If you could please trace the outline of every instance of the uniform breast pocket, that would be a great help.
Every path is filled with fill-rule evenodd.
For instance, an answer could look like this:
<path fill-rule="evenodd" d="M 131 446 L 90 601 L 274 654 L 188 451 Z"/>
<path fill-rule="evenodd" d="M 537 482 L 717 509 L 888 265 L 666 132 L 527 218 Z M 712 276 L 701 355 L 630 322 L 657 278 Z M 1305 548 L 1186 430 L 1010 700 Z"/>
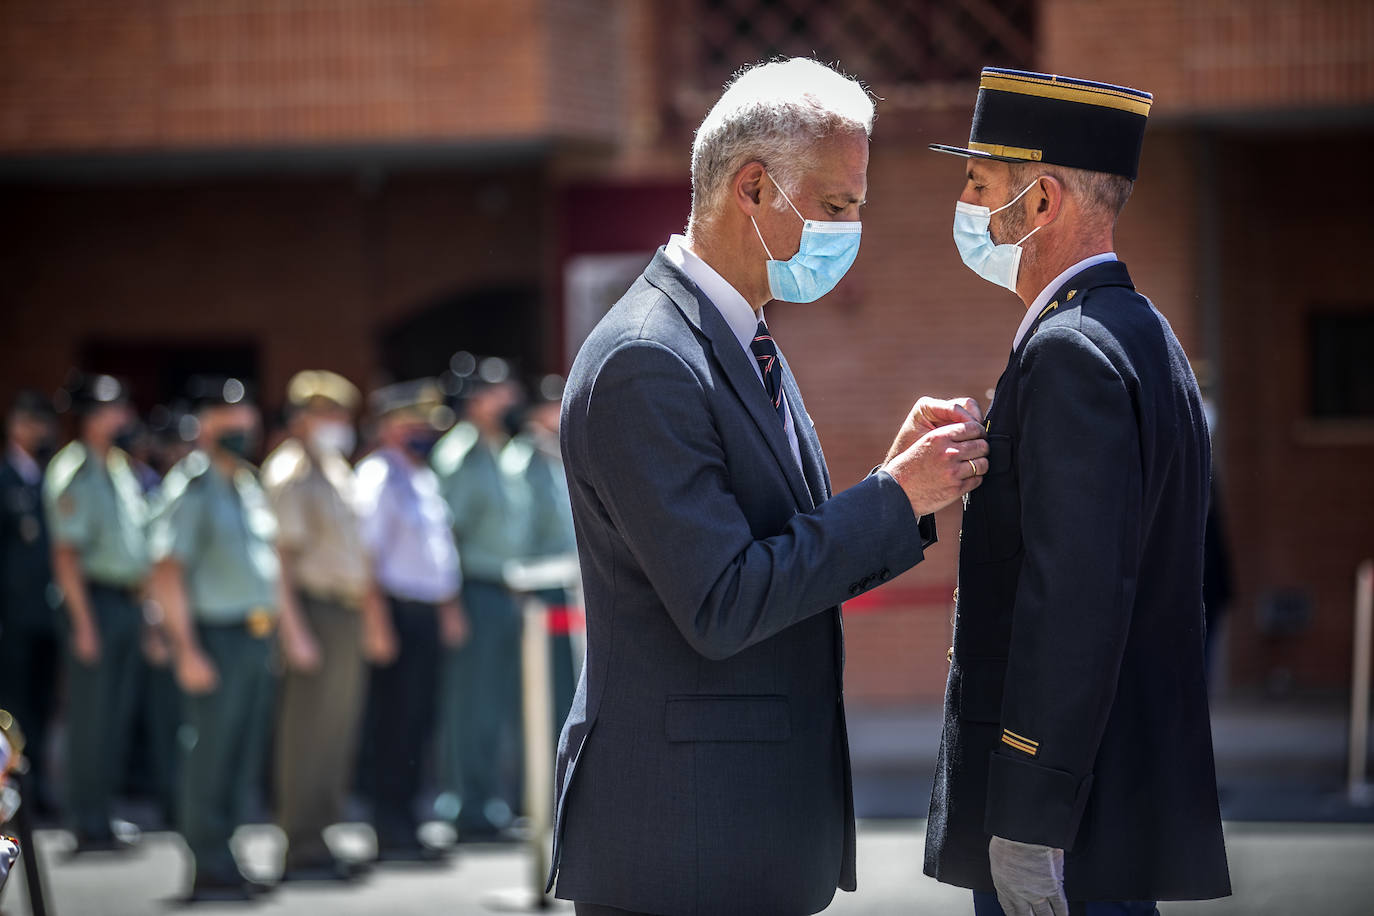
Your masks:
<path fill-rule="evenodd" d="M 973 559 L 985 562 L 1004 560 L 1016 555 L 1022 547 L 1019 482 L 1015 461 L 1014 441 L 1011 436 L 991 434 L 987 436 L 989 468 L 983 483 L 969 495 L 968 511 L 964 526 L 963 548 L 974 552 Z"/>

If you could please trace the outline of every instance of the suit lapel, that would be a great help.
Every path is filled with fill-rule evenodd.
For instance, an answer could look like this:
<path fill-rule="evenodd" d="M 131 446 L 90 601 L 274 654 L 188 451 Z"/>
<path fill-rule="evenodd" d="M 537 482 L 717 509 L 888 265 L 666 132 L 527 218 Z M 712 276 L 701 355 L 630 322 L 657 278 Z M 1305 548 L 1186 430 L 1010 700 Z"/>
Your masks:
<path fill-rule="evenodd" d="M 797 504 L 805 510 L 812 508 L 811 494 L 792 453 L 787 437 L 776 412 L 753 366 L 723 317 L 713 303 L 683 274 L 667 258 L 661 248 L 645 270 L 645 279 L 669 296 L 690 324 L 709 342 L 726 378 L 749 413 L 776 460 L 792 491 Z"/>

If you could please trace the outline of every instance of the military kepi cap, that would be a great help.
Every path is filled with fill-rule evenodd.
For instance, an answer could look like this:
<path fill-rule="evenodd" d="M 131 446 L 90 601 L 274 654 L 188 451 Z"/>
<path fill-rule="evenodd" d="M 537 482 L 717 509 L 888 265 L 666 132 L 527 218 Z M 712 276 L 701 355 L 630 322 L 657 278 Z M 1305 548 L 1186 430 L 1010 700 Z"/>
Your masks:
<path fill-rule="evenodd" d="M 306 408 L 320 405 L 335 406 L 351 410 L 357 407 L 361 398 L 360 392 L 354 384 L 342 376 L 327 370 L 304 370 L 294 375 L 288 383 L 287 401 L 294 408 Z"/>
<path fill-rule="evenodd" d="M 193 377 L 188 381 L 186 391 L 187 398 L 193 409 L 197 411 L 219 407 L 231 407 L 241 405 L 250 405 L 254 403 L 254 392 L 248 383 L 238 378 L 218 375 L 200 375 Z"/>
<path fill-rule="evenodd" d="M 983 69 L 967 147 L 931 143 L 932 150 L 964 156 L 1010 162 L 1037 162 L 1136 178 L 1145 129 L 1153 97 L 1148 92 L 1111 84 L 1055 75 L 988 67 Z"/>

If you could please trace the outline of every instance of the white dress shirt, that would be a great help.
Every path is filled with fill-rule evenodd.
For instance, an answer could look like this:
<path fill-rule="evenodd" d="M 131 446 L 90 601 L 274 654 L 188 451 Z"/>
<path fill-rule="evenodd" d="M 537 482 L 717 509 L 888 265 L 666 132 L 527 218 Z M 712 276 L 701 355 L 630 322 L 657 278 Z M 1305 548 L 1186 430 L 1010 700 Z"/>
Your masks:
<path fill-rule="evenodd" d="M 441 494 L 437 474 L 426 464 L 415 465 L 397 450 L 381 449 L 360 462 L 356 471 L 358 508 L 364 543 L 373 557 L 377 581 L 386 593 L 407 600 L 437 604 L 454 599 L 461 585 L 458 553 L 454 541 L 448 508 Z"/>
<path fill-rule="evenodd" d="M 1118 260 L 1114 252 L 1104 252 L 1084 259 L 1065 270 L 1052 281 L 1042 290 L 1029 307 L 1016 333 L 1013 343 L 1013 352 L 1017 349 L 1041 312 L 1048 304 L 1050 298 L 1065 282 L 1078 273 L 1098 264 Z"/>
<path fill-rule="evenodd" d="M 668 259 L 688 276 L 717 309 L 733 332 L 763 386 L 762 371 L 751 348 L 759 322 L 764 320 L 762 307 L 756 312 L 735 288 L 689 248 L 685 235 L 674 234 L 664 250 Z M 803 468 L 794 417 L 784 391 L 783 395 L 785 432 L 797 466 Z"/>

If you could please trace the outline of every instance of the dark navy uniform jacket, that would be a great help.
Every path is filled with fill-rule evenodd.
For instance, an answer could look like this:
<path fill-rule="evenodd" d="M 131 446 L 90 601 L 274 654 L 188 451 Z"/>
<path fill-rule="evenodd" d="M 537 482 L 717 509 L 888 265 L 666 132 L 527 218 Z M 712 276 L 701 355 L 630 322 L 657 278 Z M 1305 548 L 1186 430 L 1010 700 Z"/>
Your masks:
<path fill-rule="evenodd" d="M 1220 820 L 1204 673 L 1203 540 L 1209 493 L 1210 449 L 1198 388 L 1181 346 L 1163 316 L 1134 288 L 1125 265 L 1114 261 L 1088 267 L 1062 285 L 1012 356 L 986 416 L 991 463 L 985 481 L 967 499 L 961 543 L 954 646 L 945 704 L 945 721 L 928 826 L 925 872 L 944 882 L 991 892 L 987 846 L 992 836 L 1066 849 L 1065 889 L 1069 900 L 1207 899 L 1230 893 Z"/>
<path fill-rule="evenodd" d="M 0 448 L 0 627 L 56 634 L 57 617 L 52 605 L 49 537 L 42 504 L 41 483 L 31 484 L 25 481 L 4 452 Z"/>
<path fill-rule="evenodd" d="M 661 252 L 581 347 L 565 392 L 562 437 L 585 593 L 588 657 L 558 751 L 554 865 L 560 897 L 641 912 L 711 916 L 815 913 L 829 905 L 837 887 L 855 887 L 854 816 L 842 694 L 842 642 L 839 603 L 915 565 L 934 536 L 932 523 L 917 520 L 901 487 L 883 471 L 833 496 L 816 434 L 786 363 L 786 400 L 793 411 L 803 466 L 799 468 L 782 425 L 751 361 L 716 307 Z"/>

